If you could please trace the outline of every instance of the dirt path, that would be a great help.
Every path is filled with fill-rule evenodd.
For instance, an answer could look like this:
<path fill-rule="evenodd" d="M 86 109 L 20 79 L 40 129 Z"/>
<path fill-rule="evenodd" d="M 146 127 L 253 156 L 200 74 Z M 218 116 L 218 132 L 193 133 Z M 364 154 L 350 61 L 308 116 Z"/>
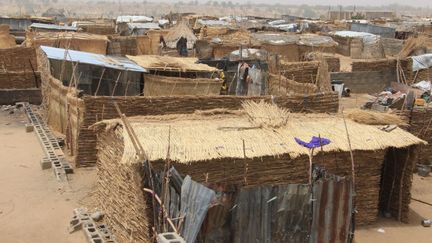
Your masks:
<path fill-rule="evenodd" d="M 94 183 L 95 171 L 82 169 L 72 176 L 68 187 L 62 188 L 56 180 L 51 170 L 42 171 L 39 164 L 43 154 L 35 133 L 26 133 L 24 127 L 26 120 L 24 113 L 11 115 L 6 112 L 0 110 L 0 211 L 0 242 L 17 243 L 27 243 L 42 242 L 46 243 L 63 242 L 87 242 L 82 232 L 68 233 L 67 228 L 73 209 L 79 205 L 80 200 L 85 200 Z"/>

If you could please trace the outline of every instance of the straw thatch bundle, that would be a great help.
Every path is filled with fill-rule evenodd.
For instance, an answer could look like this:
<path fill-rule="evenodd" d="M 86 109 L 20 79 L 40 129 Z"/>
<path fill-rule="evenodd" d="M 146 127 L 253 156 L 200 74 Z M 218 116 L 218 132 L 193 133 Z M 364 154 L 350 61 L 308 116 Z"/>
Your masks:
<path fill-rule="evenodd" d="M 286 125 L 288 120 L 289 113 L 288 109 L 280 108 L 272 104 L 261 101 L 258 103 L 251 101 L 246 101 L 241 105 L 249 118 L 249 120 L 255 127 L 272 128 L 276 128 L 281 127 Z"/>
<path fill-rule="evenodd" d="M 429 37 L 421 35 L 422 36 L 414 37 L 410 37 L 405 43 L 401 51 L 399 52 L 398 57 L 400 59 L 404 59 L 409 56 L 413 55 L 416 51 L 429 48 L 432 48 L 432 41 Z"/>
<path fill-rule="evenodd" d="M 194 34 L 191 28 L 190 28 L 184 23 L 182 22 L 170 29 L 169 30 L 169 31 L 164 38 L 165 41 L 167 45 L 167 47 L 175 49 L 176 47 L 177 41 L 182 37 L 186 38 L 187 40 L 187 47 L 188 49 L 192 49 L 197 39 L 197 38 Z"/>
<path fill-rule="evenodd" d="M 408 124 L 399 116 L 394 114 L 378 112 L 368 110 L 354 109 L 350 109 L 343 112 L 348 116 L 346 117 L 354 121 L 362 124 L 375 125 L 395 125 L 404 126 Z"/>
<path fill-rule="evenodd" d="M 188 78 L 174 77 L 154 75 L 145 75 L 145 81 L 144 96 L 162 96 L 185 95 L 219 95 L 223 81 L 218 79 L 202 78 L 193 78 L 195 79 Z"/>

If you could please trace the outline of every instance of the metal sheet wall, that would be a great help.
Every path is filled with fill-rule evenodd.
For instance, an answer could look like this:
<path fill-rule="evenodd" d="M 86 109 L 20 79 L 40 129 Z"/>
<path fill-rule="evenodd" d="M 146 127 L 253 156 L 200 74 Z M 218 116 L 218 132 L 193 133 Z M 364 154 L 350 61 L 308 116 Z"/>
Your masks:
<path fill-rule="evenodd" d="M 308 242 L 310 229 L 310 187 L 307 185 L 301 185 L 289 184 L 291 185 L 271 186 L 266 186 L 249 189 L 242 189 L 239 193 L 233 213 L 233 242 Z"/>
<path fill-rule="evenodd" d="M 337 178 L 330 179 L 322 179 L 314 183 L 313 190 L 313 218 L 311 232 L 311 243 L 320 242 L 318 243 L 348 242 L 352 215 L 352 188 L 350 180 Z"/>

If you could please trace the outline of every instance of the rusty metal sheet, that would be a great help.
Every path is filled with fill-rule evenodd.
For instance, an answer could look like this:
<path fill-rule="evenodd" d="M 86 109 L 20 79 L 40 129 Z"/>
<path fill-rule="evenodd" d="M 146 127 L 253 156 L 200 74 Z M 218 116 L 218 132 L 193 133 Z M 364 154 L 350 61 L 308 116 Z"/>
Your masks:
<path fill-rule="evenodd" d="M 289 184 L 291 185 L 268 186 L 246 189 L 240 191 L 233 209 L 233 241 L 237 243 L 244 242 L 309 242 L 311 205 L 310 204 L 310 186 L 304 185 Z"/>
<path fill-rule="evenodd" d="M 331 178 L 321 179 L 314 183 L 313 190 L 313 216 L 311 234 L 311 243 L 319 242 L 320 243 L 348 242 L 352 215 L 352 184 L 350 180 L 337 177 Z"/>
<path fill-rule="evenodd" d="M 181 189 L 181 203 L 180 214 L 185 217 L 184 220 L 183 231 L 182 235 L 186 242 L 195 242 L 197 236 L 201 228 L 202 222 L 203 222 L 211 203 L 215 198 L 215 192 L 199 183 L 192 180 L 190 176 L 186 176 L 183 181 Z"/>

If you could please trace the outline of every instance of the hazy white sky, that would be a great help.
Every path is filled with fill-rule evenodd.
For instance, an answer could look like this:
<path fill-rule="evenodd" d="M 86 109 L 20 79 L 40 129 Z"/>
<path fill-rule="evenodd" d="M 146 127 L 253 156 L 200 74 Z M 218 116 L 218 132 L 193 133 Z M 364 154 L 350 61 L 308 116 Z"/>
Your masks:
<path fill-rule="evenodd" d="M 392 4 L 396 4 L 414 6 L 420 7 L 424 6 L 425 7 L 429 6 L 432 7 L 432 0 L 359 0 L 301 0 L 230 0 L 233 2 L 241 2 L 243 3 L 248 1 L 252 3 L 272 3 L 291 4 L 302 5 L 300 4 L 319 5 L 349 5 L 368 6 L 366 5 L 373 6 L 378 6 Z M 167 2 L 176 2 L 180 0 L 161 0 Z M 209 0 L 197 0 L 200 2 L 206 2 Z M 215 1 L 229 1 L 227 0 L 212 0 Z"/>

